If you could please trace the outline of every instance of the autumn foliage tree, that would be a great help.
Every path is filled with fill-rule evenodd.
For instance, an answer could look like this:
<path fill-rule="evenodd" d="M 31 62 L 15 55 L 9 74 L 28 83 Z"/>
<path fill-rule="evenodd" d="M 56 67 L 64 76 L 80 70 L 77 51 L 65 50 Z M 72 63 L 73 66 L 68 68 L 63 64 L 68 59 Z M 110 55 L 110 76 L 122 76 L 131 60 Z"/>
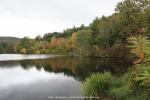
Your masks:
<path fill-rule="evenodd" d="M 131 52 L 135 54 L 137 56 L 135 61 L 134 64 L 145 63 L 150 63 L 150 39 L 149 41 L 148 37 L 144 36 L 139 35 L 141 36 L 133 36 L 128 39 L 128 41 L 130 44 L 129 48 L 130 47 L 131 48 Z"/>

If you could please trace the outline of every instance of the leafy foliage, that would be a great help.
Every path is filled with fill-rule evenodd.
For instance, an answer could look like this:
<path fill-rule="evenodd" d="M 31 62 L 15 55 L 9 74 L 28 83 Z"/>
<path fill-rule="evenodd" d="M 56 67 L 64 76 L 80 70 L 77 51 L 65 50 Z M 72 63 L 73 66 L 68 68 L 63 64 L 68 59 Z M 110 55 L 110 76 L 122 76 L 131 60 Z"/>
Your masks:
<path fill-rule="evenodd" d="M 83 89 L 86 96 L 102 96 L 103 97 L 104 95 L 105 97 L 108 92 L 110 88 L 110 86 L 112 83 L 112 79 L 113 79 L 111 74 L 108 72 L 103 74 L 100 73 L 94 74 L 90 76 L 90 77 L 86 79 L 85 83 L 83 85 Z"/>
<path fill-rule="evenodd" d="M 126 48 L 127 43 L 127 39 L 132 36 L 136 36 L 139 35 L 143 36 L 145 35 L 149 36 L 150 30 L 150 17 L 149 12 L 150 4 L 149 0 L 125 0 L 117 4 L 115 13 L 109 16 L 96 17 L 96 18 L 89 26 L 85 26 L 83 23 L 80 27 L 75 27 L 66 29 L 62 32 L 58 32 L 46 33 L 43 37 L 39 35 L 33 39 L 31 39 L 27 37 L 21 39 L 16 43 L 12 45 L 8 45 L 6 46 L 3 44 L 0 45 L 0 53 L 22 53 L 22 49 L 26 49 L 26 53 L 30 54 L 33 53 L 48 53 L 61 54 L 65 54 L 82 56 L 86 56 L 107 57 L 127 57 L 131 55 L 127 53 L 130 50 Z M 142 60 L 143 56 L 140 49 L 139 51 L 139 47 L 136 52 L 137 52 L 138 57 L 139 56 Z M 140 61 L 140 60 L 136 62 L 134 63 L 139 63 Z M 11 50 L 7 49 L 9 48 L 13 48 Z"/>
<path fill-rule="evenodd" d="M 130 44 L 130 46 L 129 47 L 133 50 L 131 52 L 135 54 L 137 57 L 136 61 L 134 62 L 135 64 L 142 63 L 149 63 L 150 61 L 150 51 L 149 53 L 150 49 L 150 42 L 148 38 L 149 37 L 143 36 L 139 35 L 141 36 L 133 36 L 128 39 L 128 41 Z"/>
<path fill-rule="evenodd" d="M 130 75 L 130 80 L 129 81 L 130 87 L 136 91 L 142 89 L 150 90 L 150 66 L 149 65 L 145 65 L 144 64 L 140 65 L 137 65 L 136 68 L 134 68 Z"/>

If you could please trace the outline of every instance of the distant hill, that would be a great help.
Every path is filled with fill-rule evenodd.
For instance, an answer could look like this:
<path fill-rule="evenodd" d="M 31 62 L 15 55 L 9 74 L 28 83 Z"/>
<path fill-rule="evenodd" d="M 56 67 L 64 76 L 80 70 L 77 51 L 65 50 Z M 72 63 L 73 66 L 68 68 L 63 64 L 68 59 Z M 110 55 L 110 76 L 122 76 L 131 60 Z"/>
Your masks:
<path fill-rule="evenodd" d="M 0 43 L 8 43 L 17 42 L 21 39 L 19 38 L 15 37 L 11 37 L 7 36 L 9 37 L 5 36 L 7 37 L 0 36 Z"/>

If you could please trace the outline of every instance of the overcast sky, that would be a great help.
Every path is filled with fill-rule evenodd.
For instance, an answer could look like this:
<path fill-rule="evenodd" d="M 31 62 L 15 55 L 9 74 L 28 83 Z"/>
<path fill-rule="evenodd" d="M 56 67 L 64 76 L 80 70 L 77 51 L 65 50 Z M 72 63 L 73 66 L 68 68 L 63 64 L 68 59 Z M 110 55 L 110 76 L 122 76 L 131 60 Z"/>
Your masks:
<path fill-rule="evenodd" d="M 96 16 L 101 17 L 99 16 L 105 15 L 107 16 L 112 14 L 114 11 L 115 7 L 120 0 L 0 0 L 0 36 L 10 36 L 23 37 L 25 36 L 34 37 L 39 34 L 42 35 L 49 32 L 59 31 L 60 32 L 67 28 L 70 28 L 74 26 L 79 26 L 82 24 L 89 25 Z"/>

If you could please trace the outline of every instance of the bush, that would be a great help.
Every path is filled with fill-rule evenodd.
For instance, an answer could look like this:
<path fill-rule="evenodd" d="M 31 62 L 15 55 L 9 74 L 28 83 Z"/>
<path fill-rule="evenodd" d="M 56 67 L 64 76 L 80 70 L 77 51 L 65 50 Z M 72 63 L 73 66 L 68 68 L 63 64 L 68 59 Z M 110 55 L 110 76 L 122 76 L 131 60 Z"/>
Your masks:
<path fill-rule="evenodd" d="M 112 73 L 107 72 L 105 73 L 99 73 L 91 75 L 90 77 L 86 79 L 86 80 L 83 84 L 83 89 L 86 96 L 98 96 L 102 97 L 103 96 L 107 96 L 109 90 L 111 86 L 113 78 L 111 74 Z"/>
<path fill-rule="evenodd" d="M 128 74 L 124 74 L 122 77 L 114 78 L 113 83 L 110 89 L 109 94 L 111 96 L 115 98 L 120 100 L 121 98 L 121 100 L 126 96 L 130 94 L 132 92 L 129 87 L 127 83 L 128 78 Z"/>
<path fill-rule="evenodd" d="M 123 98 L 121 100 L 149 100 L 150 97 L 150 94 L 149 91 L 146 90 L 135 91 L 131 93 Z M 120 99 L 119 99 L 120 100 Z"/>
<path fill-rule="evenodd" d="M 103 73 L 92 74 L 89 78 L 87 78 L 85 82 L 83 84 L 83 89 L 86 96 L 97 96 L 103 98 L 101 99 L 107 98 L 117 100 L 142 100 L 143 97 L 143 100 L 148 100 L 148 99 L 150 96 L 150 69 L 149 65 L 138 65 L 134 68 L 131 69 L 133 70 L 129 70 L 129 72 L 121 77 L 116 77 L 112 76 L 109 72 Z"/>
<path fill-rule="evenodd" d="M 143 89 L 150 90 L 150 65 L 146 65 L 143 64 L 139 65 L 135 66 L 135 67 L 131 73 L 130 77 L 129 82 L 131 89 L 136 90 L 136 91 L 139 90 Z"/>
<path fill-rule="evenodd" d="M 128 86 L 126 85 L 124 86 L 111 88 L 109 92 L 110 95 L 115 98 L 121 100 L 125 97 L 129 95 L 131 91 L 130 90 Z"/>

